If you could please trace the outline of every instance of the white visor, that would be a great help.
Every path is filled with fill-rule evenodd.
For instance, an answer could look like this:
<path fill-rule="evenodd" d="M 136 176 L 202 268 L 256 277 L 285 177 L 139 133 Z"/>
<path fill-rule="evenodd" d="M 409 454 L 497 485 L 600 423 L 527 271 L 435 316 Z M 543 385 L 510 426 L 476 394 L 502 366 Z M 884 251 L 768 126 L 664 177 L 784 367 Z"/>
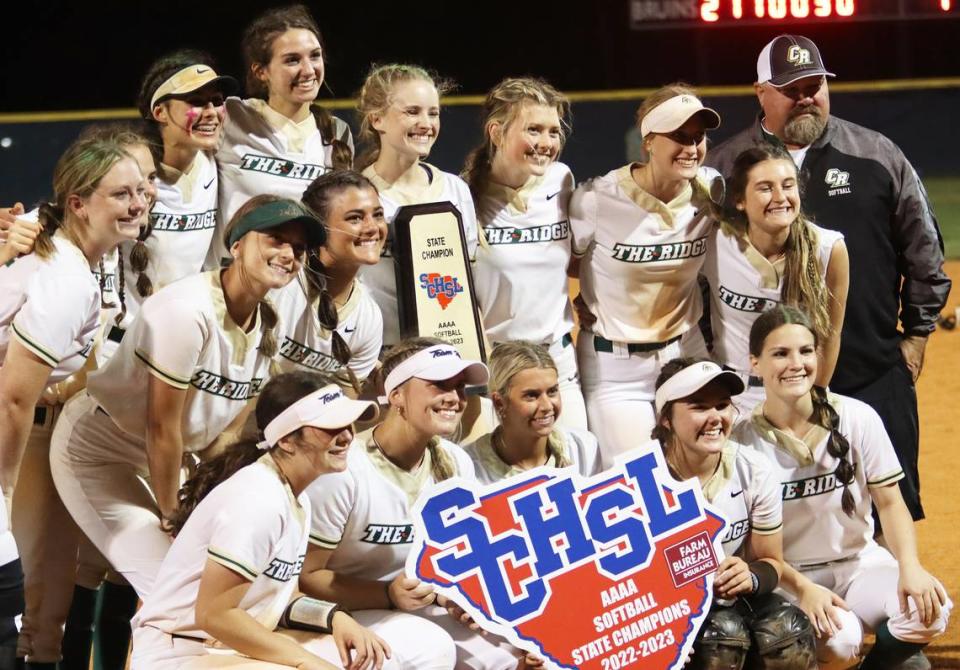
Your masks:
<path fill-rule="evenodd" d="M 705 129 L 714 129 L 720 126 L 720 116 L 715 110 L 703 106 L 702 102 L 697 97 L 690 95 L 677 95 L 656 106 L 644 116 L 640 128 L 642 137 L 646 137 L 650 133 L 669 133 L 678 129 L 693 116 L 697 114 L 702 115 Z"/>
<path fill-rule="evenodd" d="M 310 426 L 328 430 L 339 429 L 349 426 L 359 419 L 369 420 L 375 418 L 378 408 L 374 402 L 353 400 L 345 396 L 341 388 L 334 384 L 330 384 L 302 398 L 286 409 L 269 423 L 264 430 L 264 440 L 256 445 L 263 450 L 275 446 L 280 439 L 304 426 Z"/>
<path fill-rule="evenodd" d="M 655 396 L 655 408 L 658 416 L 666 403 L 687 397 L 695 393 L 714 380 L 722 382 L 728 389 L 732 396 L 742 393 L 745 387 L 742 379 L 735 372 L 723 370 L 717 363 L 705 361 L 688 366 L 665 381 L 657 390 Z"/>
<path fill-rule="evenodd" d="M 418 378 L 431 381 L 439 381 L 452 378 L 464 371 L 466 372 L 466 385 L 479 385 L 486 384 L 489 378 L 488 368 L 481 362 L 462 359 L 457 349 L 450 345 L 443 344 L 433 346 L 418 352 L 402 362 L 387 376 L 384 386 L 387 398 L 391 391 L 412 378 Z M 381 402 L 386 402 L 385 398 L 381 398 Z"/>

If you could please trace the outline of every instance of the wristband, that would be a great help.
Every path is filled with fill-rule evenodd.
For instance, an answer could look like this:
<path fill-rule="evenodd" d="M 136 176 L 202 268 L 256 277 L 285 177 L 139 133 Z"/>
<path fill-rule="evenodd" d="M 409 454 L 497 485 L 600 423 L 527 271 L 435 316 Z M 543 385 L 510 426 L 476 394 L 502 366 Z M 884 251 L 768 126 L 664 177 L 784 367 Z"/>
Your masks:
<path fill-rule="evenodd" d="M 775 567 L 767 561 L 761 560 L 750 562 L 748 566 L 750 571 L 753 588 L 750 595 L 761 595 L 770 593 L 778 586 L 779 580 L 779 575 Z"/>
<path fill-rule="evenodd" d="M 328 634 L 332 633 L 332 624 L 335 613 L 341 610 L 337 604 L 324 601 L 305 596 L 301 596 L 289 604 L 280 619 L 279 625 L 288 629 L 303 630 Z"/>

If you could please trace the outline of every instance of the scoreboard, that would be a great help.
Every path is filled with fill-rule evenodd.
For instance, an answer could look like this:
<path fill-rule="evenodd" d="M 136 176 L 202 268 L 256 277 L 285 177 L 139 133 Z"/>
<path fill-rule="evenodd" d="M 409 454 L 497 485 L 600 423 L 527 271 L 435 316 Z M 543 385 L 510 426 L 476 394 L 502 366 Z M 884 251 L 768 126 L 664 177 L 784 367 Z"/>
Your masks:
<path fill-rule="evenodd" d="M 822 24 L 857 21 L 897 21 L 948 18 L 960 18 L 960 13 L 956 8 L 956 0 L 630 0 L 630 22 L 633 30 L 748 25 L 769 25 L 793 23 Z"/>

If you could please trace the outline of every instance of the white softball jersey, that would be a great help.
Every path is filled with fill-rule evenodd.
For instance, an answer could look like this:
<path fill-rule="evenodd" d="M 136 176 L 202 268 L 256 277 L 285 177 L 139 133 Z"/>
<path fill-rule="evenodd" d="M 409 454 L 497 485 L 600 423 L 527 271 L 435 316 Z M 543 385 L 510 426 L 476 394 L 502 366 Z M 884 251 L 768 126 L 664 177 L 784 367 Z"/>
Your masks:
<path fill-rule="evenodd" d="M 742 556 L 744 543 L 751 533 L 767 535 L 782 531 L 783 519 L 779 485 L 773 466 L 765 456 L 732 440 L 728 440 L 722 451 L 720 465 L 714 476 L 703 485 L 704 496 L 720 512 L 727 524 L 721 540 L 725 556 Z M 650 448 L 660 446 L 655 442 Z"/>
<path fill-rule="evenodd" d="M 146 272 L 152 282 L 154 292 L 175 281 L 201 271 L 216 230 L 218 198 L 218 181 L 217 164 L 212 155 L 205 152 L 198 152 L 189 168 L 182 173 L 168 166 L 162 166 L 168 181 L 157 179 L 157 197 L 150 214 L 152 232 L 144 242 L 150 255 Z M 130 301 L 141 303 L 143 299 L 136 290 L 137 273 L 133 271 L 129 258 L 135 243 L 127 241 L 120 245 L 124 255 L 125 291 L 128 298 L 128 315 L 131 311 Z"/>
<path fill-rule="evenodd" d="M 601 465 L 599 447 L 596 439 L 589 431 L 557 426 L 549 438 L 552 442 L 560 447 L 574 469 L 581 475 L 588 477 L 601 472 Z M 510 465 L 503 461 L 492 446 L 493 433 L 488 433 L 472 443 L 464 446 L 464 450 L 473 461 L 477 480 L 484 484 L 491 484 L 526 472 L 515 466 Z M 550 467 L 559 467 L 555 458 L 551 453 L 544 465 Z"/>
<path fill-rule="evenodd" d="M 697 279 L 704 260 L 711 225 L 708 203 L 698 200 L 689 184 L 672 202 L 663 203 L 640 188 L 631 176 L 631 164 L 581 184 L 572 195 L 569 212 L 574 256 L 581 257 L 580 284 L 584 301 L 597 319 L 592 329 L 594 333 L 614 342 L 641 343 L 664 342 L 695 328 L 703 310 Z M 706 185 L 717 173 L 709 168 L 701 168 L 699 178 Z"/>
<path fill-rule="evenodd" d="M 276 359 L 282 371 L 286 372 L 301 369 L 318 372 L 336 373 L 342 368 L 332 353 L 332 334 L 320 325 L 317 312 L 318 299 L 308 300 L 306 269 L 302 269 L 297 279 L 281 289 L 272 292 L 271 297 L 280 318 L 277 330 L 278 354 Z M 365 379 L 376 366 L 383 339 L 383 320 L 379 308 L 364 285 L 355 279 L 346 304 L 338 309 L 338 323 L 336 329 L 350 348 L 352 354 L 348 366 L 360 380 Z"/>
<path fill-rule="evenodd" d="M 435 483 L 431 471 L 431 451 L 427 450 L 420 465 L 411 471 L 402 470 L 386 458 L 372 439 L 373 428 L 358 435 L 348 451 L 348 466 L 346 472 L 326 475 L 306 488 L 314 511 L 309 541 L 320 549 L 333 550 L 326 567 L 336 573 L 371 580 L 390 580 L 403 571 L 406 558 L 413 541 L 412 506 L 422 491 Z M 454 461 L 455 476 L 474 479 L 474 468 L 471 459 L 460 447 L 441 438 L 435 438 L 437 446 Z"/>
<path fill-rule="evenodd" d="M 574 325 L 566 271 L 571 257 L 570 224 L 566 208 L 574 188 L 574 178 L 569 168 L 561 163 L 552 163 L 543 177 L 533 177 L 519 190 L 491 183 L 477 201 L 477 215 L 483 239 L 478 247 L 473 272 L 479 306 L 488 338 L 495 343 L 521 339 L 549 345 L 570 332 Z"/>
<path fill-rule="evenodd" d="M 141 438 L 146 434 L 148 378 L 152 375 L 175 388 L 187 391 L 181 428 L 184 450 L 190 452 L 201 450 L 218 437 L 268 379 L 271 360 L 258 351 L 262 335 L 259 314 L 249 332 L 245 332 L 233 322 L 226 309 L 219 269 L 185 278 L 162 289 L 145 301 L 136 320 L 126 334 L 117 352 L 104 367 L 89 375 L 88 392 L 124 433 Z"/>
<path fill-rule="evenodd" d="M 460 211 L 469 260 L 473 261 L 476 255 L 478 243 L 477 222 L 473 200 L 467 184 L 460 178 L 421 161 L 419 165 L 427 172 L 429 183 L 424 189 L 414 189 L 392 186 L 379 177 L 371 165 L 362 172 L 377 188 L 389 228 L 388 241 L 382 252 L 380 262 L 372 266 L 363 266 L 360 270 L 361 281 L 368 287 L 382 313 L 384 325 L 383 345 L 393 345 L 400 341 L 399 316 L 395 269 L 392 246 L 394 237 L 393 223 L 400 206 L 448 201 Z"/>
<path fill-rule="evenodd" d="M 849 518 L 842 510 L 841 499 L 843 487 L 834 474 L 838 460 L 827 452 L 828 430 L 816 426 L 801 440 L 776 429 L 763 417 L 763 404 L 756 407 L 750 421 L 741 422 L 735 430 L 735 439 L 761 452 L 771 461 L 780 484 L 784 519 L 784 559 L 793 566 L 800 567 L 853 557 L 873 542 L 873 524 L 870 489 L 893 484 L 903 477 L 901 466 L 880 418 L 874 410 L 863 402 L 846 396 L 831 394 L 828 399 L 840 416 L 839 431 L 850 443 L 848 458 L 855 470 L 855 477 L 849 488 L 855 503 L 854 514 Z"/>
<path fill-rule="evenodd" d="M 150 626 L 165 632 L 204 639 L 209 636 L 196 624 L 195 607 L 202 574 L 207 561 L 216 562 L 250 582 L 250 587 L 237 605 L 268 630 L 274 630 L 297 587 L 309 535 L 310 501 L 304 492 L 296 497 L 279 472 L 271 456 L 267 453 L 256 462 L 242 469 L 213 489 L 193 511 L 171 546 L 157 576 L 156 585 L 132 621 L 132 628 Z"/>
<path fill-rule="evenodd" d="M 99 324 L 101 298 L 99 285 L 86 258 L 78 247 L 59 232 L 53 236 L 54 252 L 46 260 L 33 253 L 18 258 L 0 267 L 0 362 L 5 358 L 10 341 L 14 338 L 52 369 L 48 383 L 56 383 L 65 379 L 83 366 L 92 347 Z"/>
<path fill-rule="evenodd" d="M 221 259 L 230 258 L 223 240 L 223 233 L 233 214 L 254 195 L 267 194 L 298 200 L 312 181 L 332 169 L 333 145 L 325 143 L 311 113 L 299 124 L 275 111 L 263 100 L 231 97 L 226 100 L 226 115 L 221 143 L 216 155 L 219 172 L 219 211 L 217 231 L 207 261 L 207 267 L 219 266 Z M 334 134 L 354 149 L 349 125 L 334 116 Z"/>
<path fill-rule="evenodd" d="M 703 272 L 710 285 L 710 309 L 712 330 L 714 335 L 713 352 L 718 362 L 744 375 L 749 374 L 750 368 L 748 345 L 750 330 L 758 315 L 780 303 L 785 265 L 784 257 L 772 263 L 747 240 L 722 227 L 716 227 L 709 237 L 707 254 Z M 821 268 L 821 278 L 825 281 L 832 249 L 844 237 L 841 233 L 809 224 L 813 228 L 817 241 L 817 255 Z"/>

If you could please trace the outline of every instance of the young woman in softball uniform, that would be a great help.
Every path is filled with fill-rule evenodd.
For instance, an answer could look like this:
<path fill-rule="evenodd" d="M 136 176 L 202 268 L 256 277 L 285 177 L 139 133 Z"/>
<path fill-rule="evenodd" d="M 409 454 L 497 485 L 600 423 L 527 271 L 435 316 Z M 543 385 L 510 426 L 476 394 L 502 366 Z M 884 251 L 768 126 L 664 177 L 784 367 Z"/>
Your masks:
<path fill-rule="evenodd" d="M 219 171 L 219 226 L 225 226 L 239 207 L 252 197 L 264 192 L 297 200 L 315 178 L 334 168 L 349 169 L 353 164 L 353 146 L 349 125 L 315 104 L 324 80 L 325 69 L 323 40 L 318 26 L 304 4 L 267 9 L 246 28 L 242 40 L 247 98 L 227 98 L 223 140 L 216 155 Z M 230 260 L 218 234 L 208 258 L 208 269 Z"/>
<path fill-rule="evenodd" d="M 711 222 L 708 180 L 714 175 L 701 168 L 706 152 L 706 130 L 720 126 L 718 113 L 703 106 L 692 90 L 682 85 L 669 85 L 650 95 L 638 110 L 638 123 L 650 161 L 628 165 L 580 185 L 569 204 L 573 254 L 579 260 L 580 296 L 594 323 L 585 318 L 577 346 L 579 367 L 590 427 L 599 440 L 605 468 L 611 465 L 617 455 L 640 445 L 656 424 L 653 409 L 654 383 L 663 363 L 678 356 L 705 356 L 705 343 L 697 325 L 703 311 L 697 277 L 705 256 Z"/>
<path fill-rule="evenodd" d="M 385 387 L 389 408 L 382 424 L 360 434 L 348 457 L 347 473 L 322 479 L 308 489 L 314 512 L 311 546 L 301 579 L 301 590 L 312 596 L 337 602 L 350 611 L 371 610 L 384 614 L 393 609 L 416 613 L 445 629 L 457 645 L 457 668 L 517 668 L 518 654 L 505 640 L 480 635 L 448 615 L 437 603 L 432 586 L 404 576 L 404 566 L 413 536 L 411 508 L 420 493 L 433 483 L 454 476 L 474 478 L 472 459 L 459 447 L 443 438 L 456 432 L 466 402 L 465 385 L 485 384 L 489 375 L 484 364 L 461 359 L 455 347 L 431 338 L 412 338 L 393 347 L 384 360 Z"/>
<path fill-rule="evenodd" d="M 460 211 L 470 261 L 475 257 L 477 245 L 477 224 L 473 201 L 465 181 L 424 162 L 440 132 L 440 98 L 451 86 L 420 67 L 408 65 L 391 64 L 374 67 L 367 76 L 359 96 L 360 129 L 359 138 L 362 151 L 356 165 L 377 188 L 388 225 L 392 224 L 401 206 L 447 201 Z M 381 309 L 384 322 L 384 346 L 395 345 L 400 339 L 395 267 L 391 242 L 392 232 L 383 253 L 384 261 L 362 268 L 361 277 Z"/>
<path fill-rule="evenodd" d="M 160 58 L 150 66 L 141 85 L 138 108 L 152 139 L 158 166 L 157 197 L 151 212 L 150 227 L 136 243 L 123 246 L 118 276 L 131 300 L 125 322 L 106 334 L 113 341 L 118 341 L 142 302 L 154 292 L 177 280 L 201 271 L 215 234 L 218 203 L 217 165 L 214 156 L 221 139 L 225 113 L 224 102 L 227 95 L 236 91 L 238 86 L 234 79 L 217 74 L 208 55 L 194 50 L 180 50 Z"/>
<path fill-rule="evenodd" d="M 180 505 L 168 524 L 176 537 L 162 565 L 157 582 L 134 621 L 135 639 L 132 667 L 156 670 L 167 668 L 298 668 L 302 669 L 450 667 L 453 656 L 452 642 L 435 626 L 436 639 L 417 637 L 422 649 L 403 663 L 388 643 L 361 626 L 335 604 L 308 598 L 298 591 L 298 579 L 310 532 L 311 506 L 304 489 L 323 474 L 345 470 L 354 421 L 376 415 L 376 404 L 348 399 L 331 379 L 311 372 L 301 371 L 280 375 L 266 384 L 256 407 L 257 437 L 233 444 L 223 454 L 201 466 L 179 493 Z M 409 615 L 395 613 L 391 622 L 381 628 L 398 634 Z M 417 664 L 444 655 L 447 665 Z M 401 639 L 408 651 L 412 644 Z"/>
<path fill-rule="evenodd" d="M 652 434 L 656 441 L 648 448 L 661 449 L 672 475 L 678 480 L 697 479 L 705 497 L 721 513 L 727 524 L 721 539 L 724 557 L 714 578 L 714 603 L 695 641 L 690 670 L 741 667 L 750 655 L 749 667 L 810 670 L 815 658 L 812 628 L 803 613 L 772 592 L 778 585 L 782 564 L 782 508 L 774 468 L 764 456 L 730 438 L 738 414 L 732 399 L 746 388 L 739 376 L 705 359 L 679 358 L 665 363 L 657 380 L 655 402 L 657 424 Z"/>
<path fill-rule="evenodd" d="M 64 529 L 72 536 L 72 526 L 49 484 L 48 455 L 50 432 L 60 409 L 53 390 L 43 402 L 44 388 L 59 383 L 84 367 L 98 329 L 101 304 L 100 288 L 93 272 L 103 255 L 122 240 L 137 238 L 147 206 L 144 179 L 135 158 L 117 143 L 96 139 L 77 140 L 58 161 L 53 178 L 54 200 L 41 206 L 39 216 L 41 227 L 32 252 L 0 267 L 3 304 L 0 308 L 0 440 L 0 479 L 7 511 L 26 455 L 24 505 L 13 504 L 15 534 L 21 535 L 28 602 L 19 654 L 36 663 L 54 663 L 60 658 L 60 627 L 67 612 L 43 604 L 48 588 L 65 596 L 50 601 L 69 603 L 76 558 L 48 551 L 46 538 Z M 8 533 L 7 559 L 16 558 L 16 546 Z M 25 506 L 22 515 L 16 507 Z"/>
<path fill-rule="evenodd" d="M 565 427 L 559 420 L 566 410 L 557 365 L 544 345 L 515 340 L 496 344 L 489 358 L 491 398 L 499 421 L 495 430 L 464 448 L 473 460 L 477 479 L 484 483 L 492 483 L 540 466 L 563 468 L 573 466 L 581 475 L 590 476 L 600 471 L 600 455 L 596 438 L 585 430 Z"/>
<path fill-rule="evenodd" d="M 746 416 L 763 398 L 763 384 L 760 378 L 750 374 L 748 343 L 750 328 L 761 312 L 781 302 L 799 307 L 813 316 L 820 341 L 824 343 L 816 384 L 827 387 L 836 363 L 849 281 L 849 260 L 842 234 L 816 226 L 802 214 L 798 175 L 790 155 L 782 148 L 769 144 L 746 150 L 735 159 L 727 185 L 727 193 L 719 225 L 711 234 L 703 272 L 710 286 L 710 313 L 713 338 L 713 357 L 722 365 L 740 374 L 747 384 L 747 390 L 734 401 Z"/>
<path fill-rule="evenodd" d="M 571 333 L 574 324 L 566 272 L 571 260 L 570 231 L 567 206 L 575 184 L 570 168 L 557 161 L 569 128 L 569 100 L 543 80 L 528 78 L 507 78 L 488 92 L 484 105 L 484 142 L 468 155 L 463 176 L 471 187 L 480 226 L 479 242 L 473 276 L 486 335 L 492 343 L 525 340 L 544 344 L 557 365 L 564 408 L 562 424 L 586 430 L 586 416 Z"/>
<path fill-rule="evenodd" d="M 323 227 L 297 202 L 269 196 L 258 196 L 238 211 L 227 230 L 227 244 L 235 261 L 227 268 L 188 277 L 163 288 L 144 302 L 135 322 L 106 366 L 89 377 L 87 391 L 74 397 L 65 408 L 51 445 L 51 465 L 56 486 L 68 510 L 88 537 L 143 598 L 149 592 L 170 540 L 160 522 L 175 512 L 184 456 L 208 449 L 238 431 L 253 400 L 270 374 L 271 360 L 276 352 L 276 314 L 265 298 L 268 290 L 282 288 L 297 275 L 307 246 L 317 246 L 323 239 Z"/>
<path fill-rule="evenodd" d="M 753 373 L 763 378 L 766 398 L 739 427 L 735 437 L 768 457 L 782 486 L 785 565 L 782 582 L 817 630 L 820 669 L 859 667 L 868 670 L 922 667 L 916 657 L 925 645 L 945 631 L 952 604 L 941 584 L 919 563 L 913 524 L 896 482 L 904 475 L 880 418 L 872 408 L 853 398 L 832 394 L 815 384 L 820 360 L 818 332 L 808 317 L 792 306 L 779 305 L 761 315 L 751 328 L 749 344 Z M 889 550 L 876 543 L 871 505 L 876 506 Z M 858 667 L 865 628 L 876 633 L 876 643 Z"/>
<path fill-rule="evenodd" d="M 301 198 L 327 229 L 326 243 L 310 251 L 304 266 L 296 280 L 273 296 L 280 319 L 278 361 L 282 370 L 306 369 L 335 374 L 342 385 L 359 393 L 361 383 L 376 366 L 382 345 L 383 327 L 381 312 L 367 289 L 357 278 L 360 268 L 378 263 L 387 235 L 387 226 L 376 190 L 367 178 L 354 171 L 335 170 L 315 179 Z"/>

